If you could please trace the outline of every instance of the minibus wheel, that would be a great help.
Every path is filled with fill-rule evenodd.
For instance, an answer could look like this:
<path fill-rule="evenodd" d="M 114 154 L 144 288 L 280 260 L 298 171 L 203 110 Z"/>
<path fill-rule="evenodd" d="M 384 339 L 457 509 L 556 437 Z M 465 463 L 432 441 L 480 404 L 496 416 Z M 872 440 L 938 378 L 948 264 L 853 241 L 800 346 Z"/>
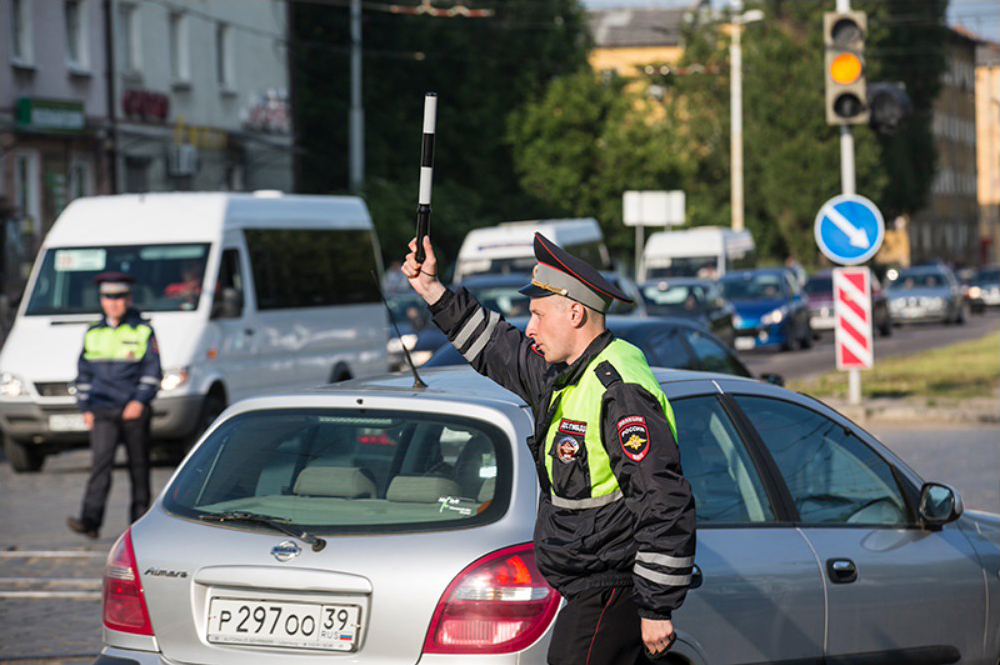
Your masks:
<path fill-rule="evenodd" d="M 20 473 L 27 473 L 38 472 L 43 466 L 46 453 L 40 446 L 28 444 L 14 439 L 8 435 L 3 434 L 3 446 L 6 457 L 14 471 Z"/>

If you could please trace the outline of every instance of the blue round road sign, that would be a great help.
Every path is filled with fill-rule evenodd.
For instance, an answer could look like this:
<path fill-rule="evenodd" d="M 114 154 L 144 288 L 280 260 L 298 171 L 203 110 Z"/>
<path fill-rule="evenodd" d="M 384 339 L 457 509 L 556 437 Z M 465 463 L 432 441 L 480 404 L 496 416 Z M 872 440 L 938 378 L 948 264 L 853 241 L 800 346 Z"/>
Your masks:
<path fill-rule="evenodd" d="M 823 205 L 816 217 L 814 229 L 816 241 L 822 253 L 833 262 L 845 265 L 854 265 L 863 263 L 875 255 L 883 242 L 885 230 L 883 217 L 873 202 L 860 195 L 843 194 L 832 198 Z"/>

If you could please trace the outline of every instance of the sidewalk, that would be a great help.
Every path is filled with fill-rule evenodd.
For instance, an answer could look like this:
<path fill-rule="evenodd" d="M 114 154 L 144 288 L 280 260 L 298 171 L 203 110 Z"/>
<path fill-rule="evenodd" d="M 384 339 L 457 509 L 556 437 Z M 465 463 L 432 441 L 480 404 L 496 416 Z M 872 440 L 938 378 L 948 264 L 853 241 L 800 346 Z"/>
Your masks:
<path fill-rule="evenodd" d="M 865 426 L 877 424 L 916 425 L 941 424 L 948 425 L 970 425 L 987 426 L 1000 424 L 1000 396 L 995 395 L 957 401 L 951 400 L 947 402 L 924 398 L 865 398 L 860 405 L 850 405 L 845 398 L 826 398 L 822 401 L 854 421 Z"/>

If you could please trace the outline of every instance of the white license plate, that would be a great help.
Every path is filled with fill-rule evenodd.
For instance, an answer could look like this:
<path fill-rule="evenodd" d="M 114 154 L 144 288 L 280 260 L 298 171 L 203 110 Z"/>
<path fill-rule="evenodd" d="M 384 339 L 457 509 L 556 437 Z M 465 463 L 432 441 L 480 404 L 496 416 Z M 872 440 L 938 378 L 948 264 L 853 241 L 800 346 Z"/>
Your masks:
<path fill-rule="evenodd" d="M 82 414 L 78 413 L 76 414 L 60 414 L 50 415 L 48 419 L 49 430 L 62 432 L 71 431 L 86 431 L 87 427 Z"/>
<path fill-rule="evenodd" d="M 926 315 L 926 311 L 922 308 L 916 307 L 908 307 L 903 310 L 903 314 L 904 318 L 921 318 Z"/>
<path fill-rule="evenodd" d="M 734 341 L 734 345 L 737 350 L 747 350 L 755 348 L 756 342 L 753 337 L 736 337 Z"/>
<path fill-rule="evenodd" d="M 257 600 L 215 597 L 211 599 L 207 631 L 208 642 L 218 643 L 341 651 L 354 651 L 360 631 L 360 607 L 356 605 L 309 603 L 272 602 Z"/>

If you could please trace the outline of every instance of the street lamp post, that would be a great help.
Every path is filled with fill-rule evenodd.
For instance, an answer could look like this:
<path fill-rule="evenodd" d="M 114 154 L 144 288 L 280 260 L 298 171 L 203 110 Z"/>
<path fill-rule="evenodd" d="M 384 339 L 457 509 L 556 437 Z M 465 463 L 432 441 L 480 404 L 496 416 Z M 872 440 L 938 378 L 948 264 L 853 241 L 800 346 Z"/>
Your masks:
<path fill-rule="evenodd" d="M 730 50 L 731 86 L 731 228 L 737 231 L 744 229 L 743 147 L 742 106 L 742 71 L 741 34 L 744 24 L 764 19 L 762 10 L 752 10 L 742 13 L 742 0 L 733 0 L 732 33 Z"/>

